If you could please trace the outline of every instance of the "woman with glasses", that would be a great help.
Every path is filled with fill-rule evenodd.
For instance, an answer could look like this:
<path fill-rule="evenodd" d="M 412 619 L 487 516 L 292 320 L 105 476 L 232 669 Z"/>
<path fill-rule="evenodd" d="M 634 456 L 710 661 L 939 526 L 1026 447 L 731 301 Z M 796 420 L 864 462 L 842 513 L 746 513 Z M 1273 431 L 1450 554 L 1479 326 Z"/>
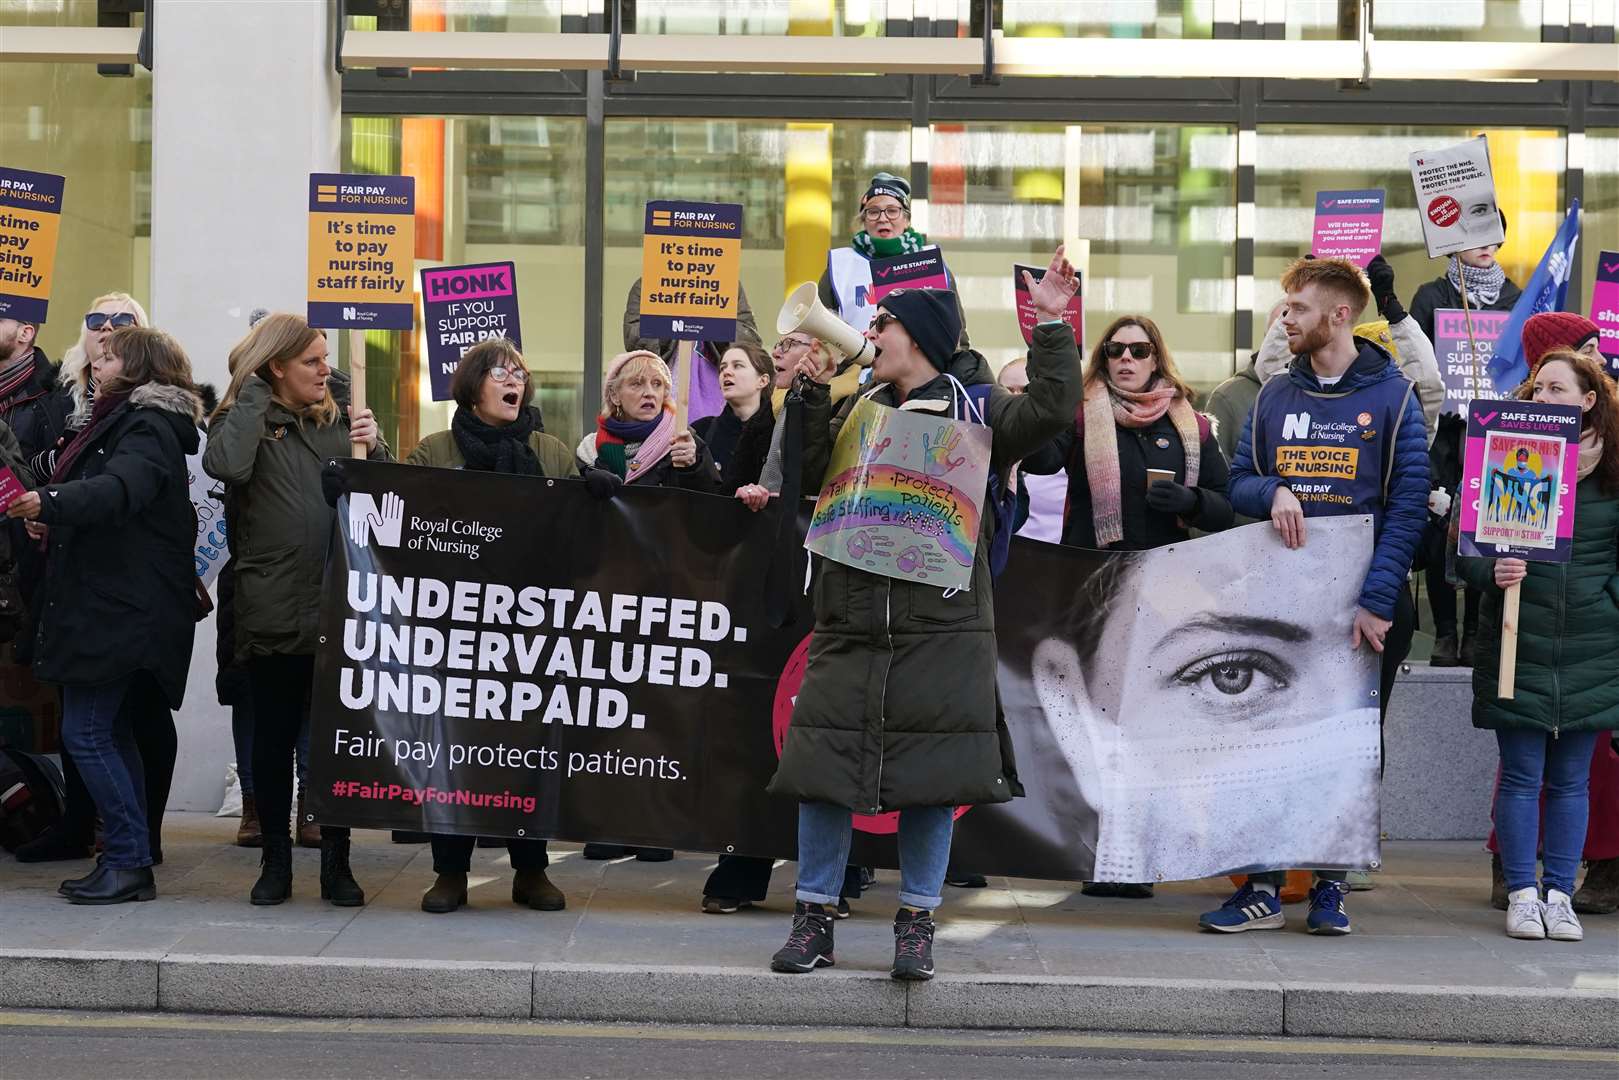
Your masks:
<path fill-rule="evenodd" d="M 57 454 L 88 421 L 94 398 L 92 365 L 102 358 L 106 343 L 114 331 L 131 326 L 150 327 L 150 321 L 143 307 L 127 293 L 113 292 L 97 297 L 85 315 L 78 341 L 65 352 L 60 369 L 56 392 L 68 412 L 67 429 L 56 443 L 37 454 L 30 464 L 35 475 L 48 475 L 53 471 Z"/>
<path fill-rule="evenodd" d="M 817 284 L 821 304 L 863 335 L 878 312 L 870 295 L 873 284 L 870 260 L 916 253 L 932 247 L 925 236 L 911 227 L 911 191 L 908 181 L 883 171 L 873 177 L 860 202 L 859 227 L 848 246 L 829 251 L 827 267 Z M 968 348 L 965 318 L 959 304 L 959 293 L 958 313 L 962 318 L 963 331 L 959 347 Z M 950 290 L 956 290 L 955 280 L 946 269 Z"/>
<path fill-rule="evenodd" d="M 441 468 L 496 472 L 522 476 L 572 478 L 578 475 L 571 450 L 562 442 L 544 431 L 539 409 L 533 405 L 534 387 L 519 350 L 505 338 L 481 342 L 466 352 L 451 379 L 450 390 L 457 407 L 449 430 L 427 436 L 408 457 L 405 463 Z M 433 835 L 431 843 L 436 881 L 420 900 L 423 912 L 451 913 L 467 902 L 468 880 L 476 840 L 473 836 Z M 543 838 L 514 838 L 506 841 L 513 870 L 512 899 L 517 904 L 546 912 L 565 908 L 565 896 L 548 878 L 547 841 Z"/>

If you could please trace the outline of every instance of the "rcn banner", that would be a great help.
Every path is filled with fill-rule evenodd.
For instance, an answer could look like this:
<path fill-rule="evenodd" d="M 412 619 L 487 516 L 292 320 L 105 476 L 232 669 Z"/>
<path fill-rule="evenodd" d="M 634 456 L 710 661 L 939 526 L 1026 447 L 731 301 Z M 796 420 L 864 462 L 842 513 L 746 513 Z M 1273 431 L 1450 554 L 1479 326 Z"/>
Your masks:
<path fill-rule="evenodd" d="M 804 672 L 811 626 L 804 604 L 786 627 L 771 627 L 764 592 L 777 510 L 753 514 L 733 500 L 670 489 L 631 489 L 599 502 L 579 482 L 353 461 L 327 569 L 314 693 L 310 798 L 318 821 L 359 827 L 500 836 L 540 836 L 793 858 L 796 805 L 766 794 Z M 1306 549 L 1289 553 L 1262 524 L 1145 553 L 1101 553 L 1019 540 L 996 587 L 1000 692 L 1027 798 L 962 810 L 952 864 L 963 871 L 1065 880 L 1158 881 L 1258 868 L 1374 866 L 1378 858 L 1378 716 L 1372 655 L 1349 649 L 1351 619 L 1373 544 L 1369 518 L 1317 518 Z M 895 867 L 897 814 L 858 818 L 857 862 Z M 930 686 L 894 687 L 888 693 L 928 694 Z"/>

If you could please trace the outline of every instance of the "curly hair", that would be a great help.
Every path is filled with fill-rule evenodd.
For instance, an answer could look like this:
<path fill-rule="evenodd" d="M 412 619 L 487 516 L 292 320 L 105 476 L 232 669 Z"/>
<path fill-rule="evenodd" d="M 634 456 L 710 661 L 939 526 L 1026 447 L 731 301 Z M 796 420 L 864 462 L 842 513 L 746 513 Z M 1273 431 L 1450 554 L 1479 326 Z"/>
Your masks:
<path fill-rule="evenodd" d="M 1519 399 L 1533 400 L 1535 382 L 1548 364 L 1560 362 L 1570 366 L 1582 393 L 1595 393 L 1595 404 L 1583 415 L 1582 432 L 1594 433 L 1602 445 L 1602 455 L 1594 474 L 1602 491 L 1609 496 L 1619 495 L 1619 392 L 1598 361 L 1584 353 L 1561 347 L 1548 351 L 1536 366 L 1534 376 L 1517 390 Z"/>

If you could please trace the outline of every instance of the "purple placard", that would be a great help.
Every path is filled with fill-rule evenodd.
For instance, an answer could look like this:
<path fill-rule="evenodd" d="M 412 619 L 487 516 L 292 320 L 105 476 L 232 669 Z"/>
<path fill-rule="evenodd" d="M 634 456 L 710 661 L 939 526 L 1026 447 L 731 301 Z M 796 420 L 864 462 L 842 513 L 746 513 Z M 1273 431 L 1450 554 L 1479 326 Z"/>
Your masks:
<path fill-rule="evenodd" d="M 511 261 L 425 269 L 421 272 L 423 313 L 432 399 L 438 401 L 450 400 L 450 381 L 465 351 L 481 341 L 504 337 L 521 350 L 518 297 L 515 285 L 515 267 Z"/>
<path fill-rule="evenodd" d="M 1027 271 L 1037 283 L 1043 278 L 1047 268 L 1014 263 L 1013 276 L 1015 306 L 1019 327 L 1026 344 L 1032 346 L 1034 329 L 1037 324 L 1038 316 L 1023 276 Z M 1061 317 L 1073 330 L 1082 351 L 1084 339 L 1083 302 L 1083 281 L 1081 273 L 1076 270 L 1076 278 L 1080 278 L 1081 286 L 1069 301 Z"/>
<path fill-rule="evenodd" d="M 918 252 L 869 260 L 873 281 L 868 301 L 875 304 L 891 291 L 902 288 L 948 290 L 950 286 L 942 254 L 937 247 L 930 247 Z"/>
<path fill-rule="evenodd" d="M 1363 268 L 1380 252 L 1386 194 L 1382 189 L 1326 190 L 1318 193 L 1316 198 L 1312 252 L 1316 257 L 1342 257 Z"/>
<path fill-rule="evenodd" d="M 1619 379 L 1619 251 L 1599 251 L 1590 306 L 1590 317 L 1599 329 L 1599 347 L 1606 360 L 1609 373 Z"/>
<path fill-rule="evenodd" d="M 1491 558 L 1509 557 L 1542 562 L 1567 562 L 1571 558 L 1577 461 L 1582 412 L 1577 406 L 1517 401 L 1475 401 L 1468 408 L 1458 555 Z"/>
<path fill-rule="evenodd" d="M 1442 412 L 1465 416 L 1469 401 L 1499 399 L 1505 395 L 1494 387 L 1488 372 L 1489 361 L 1511 312 L 1503 311 L 1464 311 L 1460 309 L 1437 309 L 1434 315 L 1434 345 L 1445 393 Z M 1468 318 L 1472 323 L 1472 340 L 1479 347 L 1475 356 L 1468 334 Z"/>

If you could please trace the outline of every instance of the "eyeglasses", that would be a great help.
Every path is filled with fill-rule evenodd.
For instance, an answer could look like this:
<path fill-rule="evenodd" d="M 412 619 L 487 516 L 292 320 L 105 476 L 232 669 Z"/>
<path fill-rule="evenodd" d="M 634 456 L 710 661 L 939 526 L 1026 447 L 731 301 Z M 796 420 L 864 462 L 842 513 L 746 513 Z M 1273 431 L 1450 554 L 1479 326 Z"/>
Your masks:
<path fill-rule="evenodd" d="M 772 354 L 780 354 L 794 348 L 809 348 L 813 345 L 810 340 L 787 337 L 779 340 L 772 350 Z"/>
<path fill-rule="evenodd" d="M 1132 358 L 1139 360 L 1146 360 L 1154 354 L 1154 346 L 1148 342 L 1138 342 L 1126 343 L 1114 341 L 1110 341 L 1103 344 L 1104 355 L 1109 359 L 1119 359 L 1128 351 Z"/>
<path fill-rule="evenodd" d="M 488 373 L 489 377 L 497 382 L 503 383 L 509 380 L 514 379 L 520 382 L 526 382 L 529 378 L 526 370 L 519 368 L 511 368 L 501 365 L 490 367 Z"/>
<path fill-rule="evenodd" d="M 870 324 L 870 330 L 874 332 L 880 333 L 885 330 L 888 326 L 899 321 L 897 317 L 887 312 L 879 312 L 872 320 Z"/>
<path fill-rule="evenodd" d="M 99 312 L 92 312 L 85 315 L 84 321 L 86 328 L 91 331 L 98 331 L 109 325 L 115 329 L 135 326 L 137 321 L 135 314 L 128 312 L 120 312 L 111 315 Z"/>
<path fill-rule="evenodd" d="M 892 208 L 875 208 L 863 210 L 861 214 L 862 219 L 868 222 L 874 222 L 882 220 L 897 221 L 906 213 L 904 207 L 894 207 Z"/>

